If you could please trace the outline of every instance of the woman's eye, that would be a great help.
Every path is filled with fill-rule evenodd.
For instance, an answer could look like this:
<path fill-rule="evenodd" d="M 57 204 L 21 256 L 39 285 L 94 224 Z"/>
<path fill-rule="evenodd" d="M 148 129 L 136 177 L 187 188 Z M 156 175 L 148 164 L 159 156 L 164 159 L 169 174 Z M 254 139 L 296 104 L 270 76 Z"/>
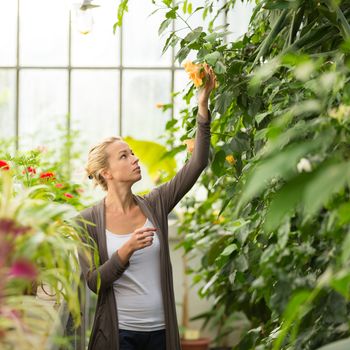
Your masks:
<path fill-rule="evenodd" d="M 125 153 L 124 155 L 121 156 L 121 158 L 126 157 Z"/>

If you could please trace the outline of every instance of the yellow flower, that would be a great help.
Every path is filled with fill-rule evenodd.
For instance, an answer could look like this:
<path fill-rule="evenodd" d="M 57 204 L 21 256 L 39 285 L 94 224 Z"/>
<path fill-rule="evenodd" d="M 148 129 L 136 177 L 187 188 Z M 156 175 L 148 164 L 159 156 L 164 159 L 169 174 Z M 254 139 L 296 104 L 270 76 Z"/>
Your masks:
<path fill-rule="evenodd" d="M 225 159 L 226 159 L 226 160 L 229 164 L 234 165 L 236 162 L 236 160 L 232 154 L 231 155 L 227 155 Z"/>
<path fill-rule="evenodd" d="M 225 220 L 224 216 L 221 215 L 217 218 L 219 219 L 214 220 L 213 223 L 216 224 L 220 224 L 224 222 Z"/>
<path fill-rule="evenodd" d="M 194 64 L 193 62 L 189 61 L 188 61 L 184 63 L 183 66 L 189 77 L 193 82 L 196 87 L 200 87 L 203 83 L 203 79 L 205 76 L 206 75 L 203 67 L 201 64 Z"/>
<path fill-rule="evenodd" d="M 186 141 L 185 139 L 183 143 L 186 145 L 187 148 L 187 150 L 189 153 L 193 153 L 195 143 L 195 139 L 187 139 Z"/>

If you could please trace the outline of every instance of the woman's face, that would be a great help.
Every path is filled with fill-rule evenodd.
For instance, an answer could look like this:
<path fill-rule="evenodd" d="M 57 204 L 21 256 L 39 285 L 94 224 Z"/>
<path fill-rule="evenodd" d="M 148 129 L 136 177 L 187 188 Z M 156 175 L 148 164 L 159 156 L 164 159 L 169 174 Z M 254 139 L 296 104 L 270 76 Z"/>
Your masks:
<path fill-rule="evenodd" d="M 141 179 L 141 170 L 139 164 L 138 165 L 139 160 L 134 154 L 127 143 L 123 141 L 119 140 L 112 143 L 105 149 L 108 155 L 108 159 L 109 167 L 102 173 L 106 180 L 111 180 L 119 182 L 128 182 L 135 183 Z"/>

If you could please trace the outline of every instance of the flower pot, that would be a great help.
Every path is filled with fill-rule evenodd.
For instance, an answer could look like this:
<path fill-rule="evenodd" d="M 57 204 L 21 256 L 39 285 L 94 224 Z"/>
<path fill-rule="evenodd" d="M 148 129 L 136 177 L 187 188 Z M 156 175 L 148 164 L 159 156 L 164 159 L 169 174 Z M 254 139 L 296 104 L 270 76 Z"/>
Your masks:
<path fill-rule="evenodd" d="M 181 344 L 182 350 L 209 350 L 210 339 L 208 338 L 198 338 L 200 339 L 193 340 L 181 339 Z"/>

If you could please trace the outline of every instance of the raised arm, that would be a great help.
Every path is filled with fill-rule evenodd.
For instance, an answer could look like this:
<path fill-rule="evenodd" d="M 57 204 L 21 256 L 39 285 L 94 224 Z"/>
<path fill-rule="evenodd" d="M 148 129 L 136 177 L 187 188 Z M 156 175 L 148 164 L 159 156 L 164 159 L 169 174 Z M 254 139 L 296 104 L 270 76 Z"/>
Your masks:
<path fill-rule="evenodd" d="M 168 214 L 193 186 L 208 163 L 210 144 L 210 130 L 211 116 L 208 107 L 209 96 L 215 86 L 216 80 L 215 74 L 209 66 L 205 64 L 204 68 L 207 74 L 207 80 L 205 86 L 198 92 L 198 98 L 197 133 L 196 131 L 194 152 L 190 158 L 171 180 L 151 191 L 145 198 L 155 205 L 161 203 L 161 205 Z"/>

